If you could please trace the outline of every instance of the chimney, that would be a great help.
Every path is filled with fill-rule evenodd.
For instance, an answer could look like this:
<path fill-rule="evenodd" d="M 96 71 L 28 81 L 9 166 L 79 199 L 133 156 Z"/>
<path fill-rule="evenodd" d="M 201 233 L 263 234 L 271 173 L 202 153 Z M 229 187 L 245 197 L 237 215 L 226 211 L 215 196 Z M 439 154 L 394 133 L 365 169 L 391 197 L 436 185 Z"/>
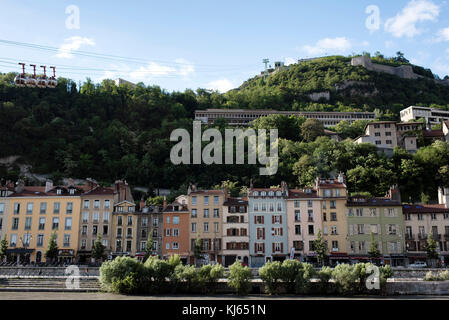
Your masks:
<path fill-rule="evenodd" d="M 337 181 L 340 183 L 345 183 L 345 177 L 343 173 L 341 171 L 338 176 Z"/>
<path fill-rule="evenodd" d="M 20 193 L 23 192 L 25 185 L 23 180 L 21 179 L 19 179 L 16 184 L 15 191 L 16 193 Z"/>
<path fill-rule="evenodd" d="M 167 206 L 167 203 L 166 196 L 164 196 L 163 205 L 163 209 L 165 210 Z"/>
<path fill-rule="evenodd" d="M 401 202 L 401 198 L 400 191 L 397 185 L 393 185 L 392 187 L 391 185 L 389 192 L 389 196 L 390 200 L 399 202 L 400 204 Z"/>
<path fill-rule="evenodd" d="M 47 180 L 46 183 L 45 187 L 45 191 L 46 193 L 50 191 L 52 188 L 53 190 L 53 181 L 51 180 Z"/>
<path fill-rule="evenodd" d="M 438 190 L 438 203 L 440 204 L 444 204 L 445 206 L 445 208 L 449 208 L 449 188 L 439 187 Z"/>
<path fill-rule="evenodd" d="M 142 195 L 139 205 L 139 209 L 141 212 L 144 207 L 145 205 L 145 202 L 143 197 Z"/>

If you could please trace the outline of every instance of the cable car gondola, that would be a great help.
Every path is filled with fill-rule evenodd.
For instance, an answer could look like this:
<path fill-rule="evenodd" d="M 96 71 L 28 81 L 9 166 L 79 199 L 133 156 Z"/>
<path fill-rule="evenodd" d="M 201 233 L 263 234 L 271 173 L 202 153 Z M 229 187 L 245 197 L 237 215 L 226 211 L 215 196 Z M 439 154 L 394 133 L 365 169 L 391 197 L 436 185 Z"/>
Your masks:
<path fill-rule="evenodd" d="M 54 88 L 56 87 L 58 83 L 56 79 L 55 71 L 55 67 L 54 66 L 50 66 L 50 67 L 53 71 L 53 76 L 48 79 L 47 86 L 50 88 Z"/>
<path fill-rule="evenodd" d="M 22 73 L 16 76 L 14 80 L 15 85 L 19 87 L 25 87 L 26 85 L 27 78 L 25 72 L 25 64 L 23 63 L 19 63 L 17 64 L 22 65 L 22 69 L 23 69 Z"/>
<path fill-rule="evenodd" d="M 26 82 L 26 86 L 31 88 L 36 87 L 37 82 L 36 77 L 36 65 L 30 64 L 30 66 L 32 66 L 34 70 L 34 74 L 30 77 L 27 78 Z"/>
<path fill-rule="evenodd" d="M 46 66 L 39 66 L 44 69 L 44 75 L 37 78 L 37 87 L 42 88 L 46 88 L 48 83 L 46 73 Z"/>

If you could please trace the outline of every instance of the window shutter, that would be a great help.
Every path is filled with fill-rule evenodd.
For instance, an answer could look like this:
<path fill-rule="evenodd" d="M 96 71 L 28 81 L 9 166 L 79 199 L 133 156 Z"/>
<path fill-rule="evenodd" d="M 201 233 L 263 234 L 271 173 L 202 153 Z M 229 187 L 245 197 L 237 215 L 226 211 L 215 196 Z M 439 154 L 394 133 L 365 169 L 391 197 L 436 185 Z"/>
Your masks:
<path fill-rule="evenodd" d="M 262 224 L 264 224 L 264 216 L 262 216 Z"/>
<path fill-rule="evenodd" d="M 265 253 L 265 243 L 263 243 L 262 246 L 262 252 Z"/>
<path fill-rule="evenodd" d="M 257 245 L 255 242 L 254 247 L 254 251 L 256 254 L 257 250 Z"/>
<path fill-rule="evenodd" d="M 272 219 L 272 224 L 276 223 L 275 222 L 275 217 L 273 214 Z"/>
<path fill-rule="evenodd" d="M 263 240 L 265 240 L 265 228 L 261 229 L 263 230 Z"/>
<path fill-rule="evenodd" d="M 227 229 L 227 236 L 230 236 L 230 229 Z"/>
<path fill-rule="evenodd" d="M 282 214 L 280 217 L 280 222 L 282 225 Z"/>
<path fill-rule="evenodd" d="M 254 216 L 254 224 L 257 224 L 257 218 L 258 217 Z"/>
<path fill-rule="evenodd" d="M 281 243 L 281 252 L 283 252 L 283 243 Z"/>
<path fill-rule="evenodd" d="M 239 236 L 239 229 L 235 229 L 236 231 L 236 236 Z"/>
<path fill-rule="evenodd" d="M 280 228 L 280 235 L 283 236 L 283 228 Z"/>
<path fill-rule="evenodd" d="M 275 245 L 276 244 L 272 243 L 272 252 L 276 251 L 275 250 Z"/>

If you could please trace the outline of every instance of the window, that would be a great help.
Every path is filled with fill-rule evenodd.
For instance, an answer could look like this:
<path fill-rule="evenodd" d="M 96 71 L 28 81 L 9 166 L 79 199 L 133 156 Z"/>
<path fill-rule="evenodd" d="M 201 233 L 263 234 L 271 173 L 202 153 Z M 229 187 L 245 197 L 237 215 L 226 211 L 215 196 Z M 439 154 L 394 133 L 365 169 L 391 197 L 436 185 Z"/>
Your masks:
<path fill-rule="evenodd" d="M 217 232 L 215 233 L 219 232 L 219 223 L 218 222 L 214 222 L 214 232 Z"/>
<path fill-rule="evenodd" d="M 102 245 L 107 248 L 108 244 L 108 240 L 106 239 L 102 239 Z"/>
<path fill-rule="evenodd" d="M 371 208 L 369 209 L 370 215 L 371 217 L 375 217 L 377 216 L 377 212 L 376 208 Z"/>
<path fill-rule="evenodd" d="M 431 220 L 437 220 L 437 216 L 436 213 L 431 213 Z"/>
<path fill-rule="evenodd" d="M 357 208 L 356 211 L 356 216 L 359 217 L 363 217 L 363 208 Z"/>
<path fill-rule="evenodd" d="M 65 247 L 70 247 L 70 238 L 71 238 L 70 234 L 64 234 L 63 245 Z"/>
<path fill-rule="evenodd" d="M 299 208 L 300 206 L 300 201 L 298 200 L 294 200 L 294 206 L 295 208 Z"/>
<path fill-rule="evenodd" d="M 220 209 L 216 208 L 214 210 L 214 218 L 218 218 L 219 216 L 219 210 Z"/>
<path fill-rule="evenodd" d="M 209 205 L 209 196 L 204 196 L 204 205 Z"/>
<path fill-rule="evenodd" d="M 176 250 L 180 249 L 179 248 L 178 242 L 173 242 L 172 245 L 172 249 Z"/>
<path fill-rule="evenodd" d="M 405 219 L 406 221 L 410 221 L 411 220 L 411 216 L 410 213 L 406 213 L 405 215 Z"/>
<path fill-rule="evenodd" d="M 13 218 L 12 229 L 13 230 L 17 230 L 19 225 L 19 218 Z"/>
<path fill-rule="evenodd" d="M 266 203 L 262 203 L 262 211 L 266 211 L 267 210 L 266 207 Z"/>
<path fill-rule="evenodd" d="M 418 220 L 423 220 L 423 214 L 422 213 L 418 213 Z"/>
<path fill-rule="evenodd" d="M 388 208 L 387 211 L 387 215 L 390 217 L 394 217 L 398 215 L 395 213 L 397 213 L 396 209 L 392 208 Z"/>
<path fill-rule="evenodd" d="M 380 137 L 380 132 L 375 132 L 375 137 Z"/>
<path fill-rule="evenodd" d="M 258 211 L 259 209 L 258 205 L 256 202 L 253 206 L 253 211 Z"/>
<path fill-rule="evenodd" d="M 99 212 L 94 212 L 93 215 L 93 223 L 98 223 L 99 221 Z"/>
<path fill-rule="evenodd" d="M 132 237 L 132 228 L 127 228 L 127 237 Z"/>
<path fill-rule="evenodd" d="M 84 200 L 83 204 L 83 208 L 86 209 L 90 208 L 89 207 L 89 200 Z"/>
<path fill-rule="evenodd" d="M 58 188 L 56 191 L 57 196 L 58 195 L 61 195 L 62 193 L 62 189 Z"/>
<path fill-rule="evenodd" d="M 192 196 L 192 205 L 196 205 L 197 203 L 197 197 L 196 196 Z"/>
<path fill-rule="evenodd" d="M 313 210 L 308 210 L 308 222 L 312 222 L 314 221 Z"/>
<path fill-rule="evenodd" d="M 26 215 L 27 214 L 32 214 L 33 208 L 33 203 L 27 203 Z"/>
<path fill-rule="evenodd" d="M 107 235 L 108 233 L 108 226 L 107 225 L 103 225 L 103 235 Z"/>
<path fill-rule="evenodd" d="M 391 132 L 386 132 L 385 135 L 387 136 L 391 136 Z"/>
<path fill-rule="evenodd" d="M 277 209 L 278 213 L 280 211 L 282 211 L 282 204 L 283 203 L 279 202 L 277 204 Z"/>
<path fill-rule="evenodd" d="M 37 239 L 36 245 L 39 247 L 42 247 L 43 245 L 44 239 L 44 235 L 42 234 L 38 234 Z"/>
<path fill-rule="evenodd" d="M 72 218 L 66 218 L 65 221 L 65 230 L 71 230 L 72 226 Z"/>
<path fill-rule="evenodd" d="M 339 247 L 338 249 L 338 241 L 332 241 L 332 251 L 338 251 Z"/>
<path fill-rule="evenodd" d="M 210 223 L 206 222 L 204 224 L 204 230 L 203 228 L 204 232 L 209 232 L 209 224 Z"/>
<path fill-rule="evenodd" d="M 145 251 L 146 247 L 146 241 L 141 241 L 140 244 L 140 249 L 141 251 Z"/>
<path fill-rule="evenodd" d="M 16 247 L 17 243 L 17 234 L 11 234 L 10 241 L 10 242 L 9 246 L 12 247 Z"/>
<path fill-rule="evenodd" d="M 197 224 L 195 223 L 191 223 L 191 231 L 192 233 L 196 233 L 197 231 Z"/>
<path fill-rule="evenodd" d="M 192 209 L 192 217 L 195 218 L 197 217 L 197 209 Z"/>
<path fill-rule="evenodd" d="M 158 229 L 153 229 L 153 237 L 158 237 Z"/>
<path fill-rule="evenodd" d="M 94 200 L 94 207 L 95 209 L 99 209 L 100 207 L 100 200 Z"/>
<path fill-rule="evenodd" d="M 295 222 L 299 222 L 301 221 L 300 216 L 300 210 L 295 210 Z"/>
<path fill-rule="evenodd" d="M 274 219 L 271 221 L 275 224 L 280 224 L 283 222 L 281 222 L 282 220 L 280 215 L 274 215 L 272 219 Z"/>
<path fill-rule="evenodd" d="M 376 145 L 380 145 L 381 143 L 381 141 L 380 140 L 376 140 L 375 143 Z"/>
<path fill-rule="evenodd" d="M 53 218 L 52 221 L 52 230 L 57 230 L 59 227 L 59 218 Z"/>
<path fill-rule="evenodd" d="M 141 224 L 142 227 L 147 227 L 148 225 L 148 217 L 142 217 Z"/>
<path fill-rule="evenodd" d="M 66 214 L 72 214 L 73 210 L 73 204 L 72 202 L 68 202 L 67 205 L 66 210 Z"/>
<path fill-rule="evenodd" d="M 269 203 L 269 210 L 270 212 L 274 212 L 274 204 L 273 203 Z"/>
<path fill-rule="evenodd" d="M 14 203 L 14 214 L 19 214 L 20 212 L 20 203 Z"/>
<path fill-rule="evenodd" d="M 392 224 L 389 224 L 388 227 L 388 233 L 391 235 L 395 235 L 396 233 L 396 225 Z"/>
<path fill-rule="evenodd" d="M 156 227 L 158 226 L 158 223 L 159 219 L 157 218 L 153 218 L 153 226 Z"/>
<path fill-rule="evenodd" d="M 203 212 L 204 218 L 209 218 L 209 209 L 204 209 Z"/>
<path fill-rule="evenodd" d="M 333 235 L 337 235 L 338 234 L 337 231 L 337 226 L 331 226 L 331 234 Z"/>
<path fill-rule="evenodd" d="M 110 200 L 104 200 L 104 209 L 109 209 L 110 207 Z"/>
<path fill-rule="evenodd" d="M 117 237 L 121 237 L 122 235 L 122 228 L 117 228 Z"/>
<path fill-rule="evenodd" d="M 0 214 L 3 214 L 4 213 L 5 205 L 4 203 L 0 203 Z"/>
<path fill-rule="evenodd" d="M 357 232 L 358 234 L 362 234 L 366 233 L 364 231 L 364 225 L 362 224 L 358 224 L 357 227 Z"/>
<path fill-rule="evenodd" d="M 386 140 L 386 144 L 392 144 L 392 140 Z"/>
<path fill-rule="evenodd" d="M 331 217 L 331 221 L 337 221 L 337 216 L 336 212 L 332 212 L 330 213 Z"/>
<path fill-rule="evenodd" d="M 313 204 L 312 200 L 307 200 L 307 203 L 308 207 L 312 207 L 313 205 Z"/>
<path fill-rule="evenodd" d="M 314 235 L 314 225 L 308 225 L 308 234 L 310 235 Z"/>
<path fill-rule="evenodd" d="M 380 124 L 374 124 L 374 128 L 377 128 L 375 129 L 380 128 Z"/>
<path fill-rule="evenodd" d="M 295 225 L 295 235 L 301 235 L 301 226 L 299 225 Z"/>
<path fill-rule="evenodd" d="M 385 124 L 385 128 L 390 128 L 390 124 Z"/>
<path fill-rule="evenodd" d="M 92 228 L 92 235 L 97 235 L 98 231 L 98 226 L 96 225 L 95 224 Z"/>
<path fill-rule="evenodd" d="M 335 200 L 331 200 L 330 203 L 330 207 L 331 209 L 335 209 L 336 207 L 336 201 Z"/>
<path fill-rule="evenodd" d="M 373 234 L 377 234 L 378 232 L 378 225 L 376 224 L 373 225 L 373 223 L 370 227 L 371 231 Z"/>
<path fill-rule="evenodd" d="M 87 225 L 83 225 L 82 228 L 82 235 L 87 235 L 87 231 L 88 227 Z"/>
<path fill-rule="evenodd" d="M 326 212 L 323 212 L 323 221 L 327 221 L 327 216 Z"/>
<path fill-rule="evenodd" d="M 44 230 L 45 228 L 46 219 L 44 218 L 39 218 L 39 230 Z"/>
<path fill-rule="evenodd" d="M 60 204 L 59 202 L 55 202 L 54 205 L 53 213 L 55 214 L 59 214 L 60 212 Z"/>
<path fill-rule="evenodd" d="M 309 251 L 315 251 L 314 242 L 315 241 L 309 241 Z"/>
<path fill-rule="evenodd" d="M 255 216 L 255 224 L 264 224 L 264 217 L 262 216 Z"/>
<path fill-rule="evenodd" d="M 179 229 L 175 228 L 172 230 L 173 235 L 171 236 L 175 237 L 179 237 Z"/>
<path fill-rule="evenodd" d="M 104 212 L 103 215 L 103 223 L 109 223 L 109 212 Z"/>
<path fill-rule="evenodd" d="M 281 252 L 281 243 L 273 243 L 273 251 L 276 252 Z"/>
<path fill-rule="evenodd" d="M 126 244 L 126 250 L 127 252 L 131 252 L 132 248 L 132 241 L 130 240 L 128 240 Z"/>
<path fill-rule="evenodd" d="M 170 244 L 168 241 L 166 244 L 166 249 L 169 250 L 170 248 Z"/>
<path fill-rule="evenodd" d="M 45 214 L 46 212 L 47 207 L 47 203 L 45 202 L 41 202 L 40 205 L 40 214 Z"/>
<path fill-rule="evenodd" d="M 359 244 L 358 248 L 359 252 L 364 253 L 365 251 L 365 241 L 359 241 L 358 246 Z"/>
<path fill-rule="evenodd" d="M 25 230 L 29 230 L 31 229 L 32 219 L 31 217 L 27 217 L 25 221 Z"/>
<path fill-rule="evenodd" d="M 218 205 L 219 203 L 219 197 L 218 196 L 214 196 L 214 205 Z"/>
<path fill-rule="evenodd" d="M 132 225 L 133 223 L 133 217 L 132 216 L 128 216 L 127 219 L 127 225 Z"/>

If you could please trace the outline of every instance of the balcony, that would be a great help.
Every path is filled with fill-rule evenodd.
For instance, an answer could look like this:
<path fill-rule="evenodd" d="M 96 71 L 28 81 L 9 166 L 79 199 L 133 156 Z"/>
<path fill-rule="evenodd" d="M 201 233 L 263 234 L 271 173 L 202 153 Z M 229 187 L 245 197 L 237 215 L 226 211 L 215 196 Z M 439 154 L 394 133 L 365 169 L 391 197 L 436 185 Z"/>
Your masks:
<path fill-rule="evenodd" d="M 412 234 L 406 234 L 405 236 L 406 240 L 414 240 L 414 235 Z"/>
<path fill-rule="evenodd" d="M 418 239 L 421 240 L 426 240 L 427 238 L 427 234 L 418 234 Z"/>
<path fill-rule="evenodd" d="M 432 234 L 433 239 L 437 241 L 441 240 L 441 234 Z"/>

